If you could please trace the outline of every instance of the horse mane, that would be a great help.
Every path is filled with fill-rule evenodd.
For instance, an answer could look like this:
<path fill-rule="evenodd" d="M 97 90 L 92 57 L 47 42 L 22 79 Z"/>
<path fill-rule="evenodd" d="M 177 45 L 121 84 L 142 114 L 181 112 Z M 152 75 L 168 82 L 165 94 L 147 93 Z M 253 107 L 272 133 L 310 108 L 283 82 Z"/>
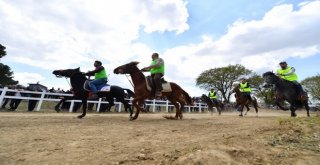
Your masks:
<path fill-rule="evenodd" d="M 266 76 L 276 76 L 274 72 L 268 71 L 269 72 L 265 72 L 263 75 L 263 77 Z"/>

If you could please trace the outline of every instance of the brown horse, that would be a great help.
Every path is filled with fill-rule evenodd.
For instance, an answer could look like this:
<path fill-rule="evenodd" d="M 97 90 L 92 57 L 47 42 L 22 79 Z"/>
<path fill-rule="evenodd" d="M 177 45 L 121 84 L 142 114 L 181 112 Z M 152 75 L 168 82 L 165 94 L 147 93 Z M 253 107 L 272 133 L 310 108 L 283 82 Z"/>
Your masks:
<path fill-rule="evenodd" d="M 139 114 L 140 110 L 143 110 L 142 105 L 143 107 L 144 100 L 148 98 L 152 98 L 153 96 L 152 92 L 148 90 L 147 84 L 146 82 L 146 78 L 142 72 L 137 66 L 138 62 L 132 62 L 118 67 L 114 69 L 114 73 L 117 74 L 130 74 L 134 87 L 135 96 L 133 100 L 132 101 L 132 105 L 134 105 L 137 109 L 134 116 L 129 120 L 133 120 L 137 119 Z M 180 86 L 172 82 L 170 82 L 171 90 L 172 88 L 171 92 L 162 92 L 162 96 L 164 96 L 175 106 L 176 110 L 176 114 L 173 118 L 173 116 L 164 116 L 164 118 L 169 119 L 176 119 L 180 118 L 181 119 L 183 118 L 182 111 L 181 111 L 184 107 L 186 105 L 192 105 L 192 100 L 188 93 L 183 90 Z"/>
<path fill-rule="evenodd" d="M 245 114 L 246 116 L 249 110 L 250 110 L 249 105 L 250 104 L 252 104 L 254 106 L 256 113 L 257 116 L 258 114 L 258 106 L 257 101 L 255 97 L 252 97 L 251 101 L 246 95 L 247 94 L 242 93 L 239 88 L 239 86 L 235 86 L 233 90 L 236 94 L 236 102 L 240 109 L 239 108 L 240 112 L 240 115 L 238 116 L 243 116 L 243 110 L 245 105 L 247 108 L 247 110 Z"/>

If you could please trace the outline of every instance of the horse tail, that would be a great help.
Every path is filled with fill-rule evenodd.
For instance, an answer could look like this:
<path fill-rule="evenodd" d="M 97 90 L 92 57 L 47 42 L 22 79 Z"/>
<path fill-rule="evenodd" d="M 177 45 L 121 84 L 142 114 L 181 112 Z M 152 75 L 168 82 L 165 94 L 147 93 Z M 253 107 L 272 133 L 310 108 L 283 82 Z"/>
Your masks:
<path fill-rule="evenodd" d="M 122 89 L 126 91 L 127 91 L 129 97 L 134 97 L 135 95 L 135 94 L 132 90 L 128 89 Z"/>
<path fill-rule="evenodd" d="M 189 105 L 193 105 L 193 103 L 192 99 L 189 94 L 178 85 L 177 85 L 180 89 L 181 90 L 183 95 L 184 95 L 185 100 L 188 106 Z"/>

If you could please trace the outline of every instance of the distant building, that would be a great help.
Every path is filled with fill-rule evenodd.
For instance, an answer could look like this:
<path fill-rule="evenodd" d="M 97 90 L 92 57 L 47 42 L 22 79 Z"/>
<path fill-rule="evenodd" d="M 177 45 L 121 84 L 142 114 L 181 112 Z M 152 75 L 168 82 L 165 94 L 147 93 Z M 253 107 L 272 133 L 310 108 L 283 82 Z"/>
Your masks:
<path fill-rule="evenodd" d="M 26 88 L 33 91 L 46 91 L 49 89 L 47 87 L 43 85 L 38 83 L 34 84 L 29 83 L 29 86 Z"/>

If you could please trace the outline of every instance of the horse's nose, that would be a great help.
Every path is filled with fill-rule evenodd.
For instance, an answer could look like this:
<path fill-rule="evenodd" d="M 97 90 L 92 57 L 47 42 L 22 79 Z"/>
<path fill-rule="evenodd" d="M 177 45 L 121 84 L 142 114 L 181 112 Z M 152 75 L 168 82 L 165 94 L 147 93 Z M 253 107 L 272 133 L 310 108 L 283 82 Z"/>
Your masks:
<path fill-rule="evenodd" d="M 115 69 L 114 72 L 116 74 L 122 74 L 123 72 L 123 70 L 119 68 L 117 69 Z"/>

